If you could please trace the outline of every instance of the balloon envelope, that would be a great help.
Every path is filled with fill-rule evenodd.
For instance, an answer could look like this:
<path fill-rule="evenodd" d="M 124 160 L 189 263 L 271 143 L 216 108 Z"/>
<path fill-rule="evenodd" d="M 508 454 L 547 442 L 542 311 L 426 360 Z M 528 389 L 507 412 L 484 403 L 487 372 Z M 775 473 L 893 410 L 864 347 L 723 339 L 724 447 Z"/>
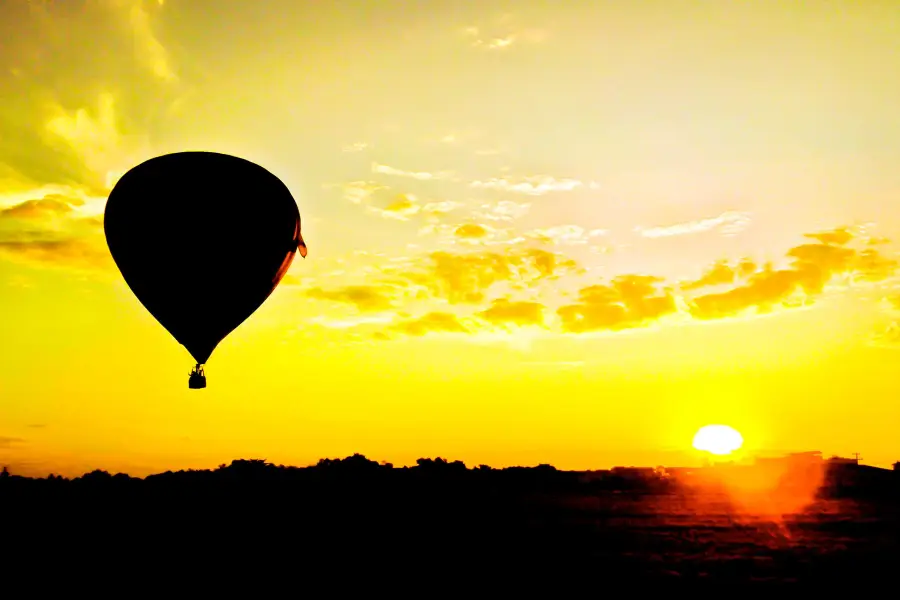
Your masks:
<path fill-rule="evenodd" d="M 260 166 L 238 157 L 208 152 L 182 152 L 155 157 L 129 170 L 116 184 L 105 207 L 104 228 L 109 249 L 126 282 L 141 303 L 179 343 L 183 344 L 199 364 L 205 363 L 219 343 L 258 308 L 274 290 L 291 263 L 298 247 L 303 257 L 307 251 L 301 235 L 299 210 L 288 189 L 276 176 Z"/>

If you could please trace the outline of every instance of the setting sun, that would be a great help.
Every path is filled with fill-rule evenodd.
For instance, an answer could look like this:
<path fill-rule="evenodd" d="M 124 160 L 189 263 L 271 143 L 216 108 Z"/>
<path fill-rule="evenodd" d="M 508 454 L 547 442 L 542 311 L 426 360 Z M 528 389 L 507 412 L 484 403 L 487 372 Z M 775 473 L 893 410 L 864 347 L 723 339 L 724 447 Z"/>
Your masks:
<path fill-rule="evenodd" d="M 740 433 L 730 426 L 722 425 L 709 425 L 699 429 L 693 439 L 693 447 L 698 450 L 708 452 L 715 455 L 727 455 L 739 449 L 743 444 L 743 438 Z"/>

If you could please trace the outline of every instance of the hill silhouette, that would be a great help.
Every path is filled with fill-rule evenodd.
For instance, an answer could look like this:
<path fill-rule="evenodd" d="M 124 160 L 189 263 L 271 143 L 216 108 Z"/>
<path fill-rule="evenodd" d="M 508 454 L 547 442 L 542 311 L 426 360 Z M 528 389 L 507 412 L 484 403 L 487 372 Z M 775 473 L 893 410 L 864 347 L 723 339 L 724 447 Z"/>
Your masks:
<path fill-rule="evenodd" d="M 4 515 L 3 540 L 21 562 L 43 565 L 86 565 L 144 576 L 201 569 L 201 565 L 231 565 L 305 577 L 338 576 L 333 585 L 364 571 L 388 576 L 401 572 L 453 580 L 503 580 L 513 585 L 552 579 L 559 582 L 625 581 L 631 584 L 729 582 L 840 581 L 885 579 L 898 559 L 900 473 L 883 470 L 875 479 L 865 476 L 846 486 L 847 478 L 833 469 L 803 510 L 776 518 L 742 512 L 721 489 L 692 490 L 677 476 L 660 469 L 615 469 L 601 473 L 561 471 L 549 465 L 496 469 L 483 465 L 471 469 L 459 461 L 422 458 L 413 467 L 395 467 L 357 454 L 343 459 L 324 459 L 309 467 L 279 466 L 259 459 L 234 461 L 216 469 L 167 472 L 140 478 L 97 470 L 76 478 L 0 476 L 0 514 Z"/>

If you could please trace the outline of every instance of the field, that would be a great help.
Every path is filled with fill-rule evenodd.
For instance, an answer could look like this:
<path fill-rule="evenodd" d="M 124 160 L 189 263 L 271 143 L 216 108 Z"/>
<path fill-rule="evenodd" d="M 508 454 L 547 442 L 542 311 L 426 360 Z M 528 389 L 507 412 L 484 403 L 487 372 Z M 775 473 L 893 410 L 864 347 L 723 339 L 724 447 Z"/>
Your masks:
<path fill-rule="evenodd" d="M 630 572 L 651 577 L 783 582 L 798 581 L 824 581 L 858 576 L 881 577 L 886 567 L 899 565 L 898 514 L 897 507 L 848 499 L 819 499 L 795 514 L 754 514 L 736 507 L 734 501 L 725 494 L 694 495 L 686 493 L 651 495 L 605 493 L 600 495 L 543 499 L 545 510 L 554 515 L 558 526 L 580 541 L 581 563 L 590 555 L 598 565 L 615 563 Z"/>
<path fill-rule="evenodd" d="M 382 579 L 400 581 L 405 577 L 498 580 L 507 585 L 535 585 L 538 581 L 593 586 L 598 581 L 637 585 L 662 583 L 829 584 L 891 582 L 900 563 L 900 512 L 895 494 L 827 498 L 806 487 L 799 496 L 774 491 L 671 485 L 662 490 L 600 489 L 564 472 L 529 470 L 513 472 L 441 468 L 391 469 L 363 465 L 353 470 L 327 467 L 295 470 L 271 466 L 243 474 L 244 467 L 156 476 L 143 480 L 98 476 L 70 481 L 20 480 L 0 487 L 0 507 L 7 520 L 3 541 L 26 565 L 95 565 L 147 574 L 216 566 L 331 581 L 344 572 L 376 571 Z"/>

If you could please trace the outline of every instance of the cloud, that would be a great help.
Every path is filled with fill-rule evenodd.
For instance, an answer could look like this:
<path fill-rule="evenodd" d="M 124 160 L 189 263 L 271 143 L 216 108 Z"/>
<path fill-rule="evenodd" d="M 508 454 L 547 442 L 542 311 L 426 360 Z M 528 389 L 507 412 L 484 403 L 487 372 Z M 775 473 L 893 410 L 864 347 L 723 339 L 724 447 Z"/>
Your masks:
<path fill-rule="evenodd" d="M 384 217 L 404 221 L 408 221 L 410 217 L 420 213 L 421 207 L 416 203 L 417 199 L 414 195 L 408 194 L 400 194 L 393 202 L 383 209 L 375 207 L 369 207 L 372 211 L 377 213 Z"/>
<path fill-rule="evenodd" d="M 435 311 L 437 312 L 430 312 L 420 317 L 403 320 L 393 325 L 392 329 L 408 335 L 417 336 L 422 336 L 432 332 L 455 333 L 468 333 L 471 331 L 452 313 Z"/>
<path fill-rule="evenodd" d="M 480 208 L 484 210 L 475 213 L 476 217 L 487 220 L 496 221 L 510 221 L 522 217 L 529 211 L 530 203 L 519 203 L 507 200 L 503 200 L 495 204 L 483 204 Z"/>
<path fill-rule="evenodd" d="M 873 346 L 892 349 L 900 349 L 900 321 L 894 321 L 881 331 L 875 334 L 871 341 Z"/>
<path fill-rule="evenodd" d="M 0 209 L 0 255 L 36 264 L 56 266 L 68 266 L 92 270 L 112 268 L 112 262 L 102 236 L 102 216 L 84 213 L 85 194 L 43 193 L 47 190 L 38 189 L 31 194 L 21 194 L 18 203 Z"/>
<path fill-rule="evenodd" d="M 134 35 L 134 49 L 137 59 L 156 77 L 166 82 L 175 82 L 178 78 L 173 64 L 168 52 L 155 34 L 152 24 L 151 16 L 142 0 L 130 0 L 129 16 Z M 158 7 L 163 7 L 164 2 L 157 2 Z"/>
<path fill-rule="evenodd" d="M 110 269 L 113 264 L 108 252 L 98 246 L 83 240 L 73 239 L 56 240 L 16 241 L 0 240 L 0 254 L 34 263 L 76 267 L 90 269 Z"/>
<path fill-rule="evenodd" d="M 513 324 L 521 326 L 534 325 L 543 325 L 545 308 L 541 303 L 522 301 L 511 301 L 505 298 L 494 300 L 491 306 L 477 315 L 494 325 L 502 325 Z"/>
<path fill-rule="evenodd" d="M 844 245 L 851 241 L 854 237 L 847 227 L 841 227 L 830 231 L 814 233 L 804 234 L 804 237 L 816 240 L 824 244 L 840 245 Z"/>
<path fill-rule="evenodd" d="M 512 45 L 515 40 L 514 34 L 509 34 L 502 37 L 490 37 L 484 38 L 479 28 L 475 26 L 471 26 L 463 29 L 463 34 L 467 37 L 471 39 L 471 46 L 491 50 L 505 49 Z"/>
<path fill-rule="evenodd" d="M 433 294 L 446 299 L 452 303 L 477 303 L 482 301 L 486 290 L 498 282 L 510 280 L 513 276 L 513 269 L 508 256 L 494 253 L 468 254 L 454 254 L 446 252 L 435 252 L 430 255 L 432 263 L 427 273 L 417 278 L 419 283 L 423 284 L 431 290 Z"/>
<path fill-rule="evenodd" d="M 508 49 L 515 43 L 524 43 L 533 44 L 542 42 L 547 38 L 547 32 L 541 29 L 517 28 L 511 28 L 510 19 L 501 19 L 496 22 L 492 32 L 485 31 L 485 27 L 471 26 L 463 28 L 461 32 L 464 37 L 468 39 L 472 47 L 492 51 L 496 51 Z"/>
<path fill-rule="evenodd" d="M 43 221 L 65 216 L 73 213 L 73 207 L 83 205 L 83 200 L 62 195 L 49 195 L 38 199 L 32 199 L 10 207 L 0 209 L 0 222 L 7 220 Z"/>
<path fill-rule="evenodd" d="M 92 194 L 106 196 L 125 171 L 153 155 L 148 136 L 140 131 L 140 123 L 126 117 L 119 108 L 121 95 L 105 92 L 98 95 L 94 105 L 72 107 L 56 102 L 50 104 L 44 116 L 43 126 L 36 129 L 40 132 L 41 149 L 32 150 L 42 155 L 52 150 L 66 156 L 77 165 L 72 176 L 62 180 L 64 184 L 87 190 Z M 31 186 L 61 182 L 44 177 Z"/>
<path fill-rule="evenodd" d="M 442 238 L 453 237 L 458 226 L 445 223 L 439 223 L 433 216 L 427 224 L 419 228 L 417 235 L 421 237 L 434 235 Z"/>
<path fill-rule="evenodd" d="M 383 286 L 367 285 L 352 285 L 329 290 L 315 287 L 306 291 L 307 296 L 314 299 L 343 303 L 352 304 L 361 312 L 374 312 L 389 309 L 394 305 L 393 296 L 389 292 L 389 288 Z"/>
<path fill-rule="evenodd" d="M 376 324 L 386 324 L 394 321 L 394 315 L 391 313 L 384 313 L 380 314 L 370 314 L 360 315 L 338 319 L 323 317 L 316 317 L 310 320 L 311 323 L 331 329 L 353 329 L 362 326 Z"/>
<path fill-rule="evenodd" d="M 572 272 L 578 269 L 577 262 L 562 255 L 539 249 L 532 248 L 523 251 L 522 255 L 538 273 L 540 278 L 555 278 L 562 272 Z"/>
<path fill-rule="evenodd" d="M 379 215 L 385 218 L 403 221 L 409 221 L 417 215 L 430 225 L 420 230 L 420 235 L 425 235 L 430 233 L 450 231 L 452 234 L 452 228 L 448 225 L 440 225 L 441 220 L 449 213 L 463 206 L 461 203 L 449 201 L 434 201 L 422 203 L 416 195 L 405 193 L 398 195 L 383 208 L 375 206 L 367 206 L 368 211 Z M 361 194 L 354 190 L 354 194 Z"/>
<path fill-rule="evenodd" d="M 518 235 L 513 228 L 496 228 L 486 224 L 472 223 L 453 224 L 449 223 L 441 223 L 439 219 L 431 217 L 427 224 L 419 229 L 419 236 L 432 235 L 437 237 L 440 244 L 454 246 L 463 244 L 483 246 L 504 245 L 508 246 L 517 245 L 527 241 L 525 237 Z"/>
<path fill-rule="evenodd" d="M 494 38 L 486 40 L 478 39 L 474 40 L 472 44 L 475 47 L 482 47 L 489 50 L 502 49 L 511 46 L 516 39 L 514 35 L 510 35 L 502 38 Z"/>
<path fill-rule="evenodd" d="M 98 0 L 90 2 L 0 2 L 0 36 L 6 65 L 1 76 L 5 99 L 0 109 L 0 190 L 6 192 L 12 178 L 33 188 L 50 184 L 80 186 L 96 194 L 109 192 L 110 172 L 121 172 L 149 155 L 148 126 L 161 122 L 160 118 L 185 90 L 180 87 L 158 84 L 177 81 L 175 64 L 162 43 L 157 21 L 162 13 L 158 5 L 144 0 Z"/>
<path fill-rule="evenodd" d="M 638 226 L 635 230 L 643 236 L 649 238 L 667 237 L 700 233 L 716 229 L 726 236 L 735 235 L 750 225 L 749 213 L 729 211 L 716 217 L 659 227 L 643 228 Z"/>
<path fill-rule="evenodd" d="M 854 265 L 857 279 L 861 281 L 875 282 L 884 280 L 893 275 L 898 265 L 897 261 L 884 256 L 874 249 L 869 249 L 861 250 L 856 257 Z"/>
<path fill-rule="evenodd" d="M 733 265 L 727 260 L 721 260 L 716 263 L 703 274 L 699 279 L 682 284 L 681 289 L 685 291 L 690 291 L 702 288 L 728 284 L 732 284 L 738 279 L 743 279 L 748 277 L 756 271 L 757 267 L 755 263 L 749 259 L 745 259 Z"/>
<path fill-rule="evenodd" d="M 870 345 L 891 349 L 900 349 L 900 295 L 894 295 L 882 299 L 882 304 L 885 313 L 889 319 L 889 323 L 874 334 L 870 340 Z"/>
<path fill-rule="evenodd" d="M 590 239 L 596 237 L 604 235 L 609 232 L 602 229 L 587 230 L 577 225 L 562 225 L 544 229 L 536 229 L 526 233 L 525 235 L 530 238 L 539 240 L 546 243 L 550 243 L 558 245 L 576 245 L 587 244 Z"/>
<path fill-rule="evenodd" d="M 436 201 L 427 203 L 422 206 L 421 212 L 426 214 L 435 215 L 442 215 L 453 211 L 464 206 L 462 203 L 451 201 Z"/>
<path fill-rule="evenodd" d="M 0 449 L 8 449 L 16 445 L 24 444 L 25 440 L 21 438 L 5 436 L 0 436 Z"/>
<path fill-rule="evenodd" d="M 369 201 L 373 195 L 382 190 L 390 189 L 388 187 L 373 181 L 358 180 L 344 183 L 340 185 L 344 199 L 354 204 L 363 204 Z M 333 187 L 330 183 L 327 187 Z"/>
<path fill-rule="evenodd" d="M 523 249 L 504 253 L 490 252 L 454 253 L 440 251 L 431 253 L 425 263 L 404 274 L 405 278 L 429 291 L 433 296 L 444 299 L 453 304 L 482 302 L 487 292 L 497 284 L 504 283 L 531 286 L 541 281 L 555 279 L 563 273 L 578 269 L 575 261 L 553 253 L 538 249 Z"/>
<path fill-rule="evenodd" d="M 623 275 L 613 279 L 609 285 L 594 285 L 580 289 L 578 303 L 562 306 L 556 311 L 562 322 L 562 330 L 569 333 L 582 333 L 603 330 L 618 330 L 642 326 L 677 311 L 675 299 L 669 291 L 661 288 L 662 278 L 644 275 Z"/>
<path fill-rule="evenodd" d="M 137 0 L 102 0 L 95 2 L 8 2 L 0 3 L 0 23 L 13 22 L 16 34 L 2 44 L 18 75 L 2 80 L 9 88 L 0 109 L 0 241 L 2 260 L 26 261 L 35 265 L 93 270 L 114 268 L 102 235 L 102 212 L 109 190 L 124 171 L 151 155 L 148 128 L 180 90 L 158 83 L 176 81 L 175 66 L 154 30 L 159 9 L 156 4 Z"/>
<path fill-rule="evenodd" d="M 786 256 L 793 261 L 789 268 L 776 269 L 768 265 L 749 276 L 747 282 L 727 291 L 696 297 L 690 300 L 692 316 L 703 319 L 719 318 L 738 315 L 750 309 L 766 312 L 780 304 L 792 306 L 807 305 L 824 292 L 826 285 L 839 275 L 848 275 L 853 280 L 866 282 L 881 281 L 889 277 L 896 271 L 897 262 L 883 256 L 871 247 L 861 251 L 843 246 L 848 242 L 842 235 L 833 236 L 826 234 L 810 234 L 805 237 L 827 241 L 823 243 L 802 244 L 788 251 Z"/>
<path fill-rule="evenodd" d="M 560 179 L 547 175 L 527 176 L 519 180 L 512 180 L 504 178 L 494 178 L 484 181 L 474 181 L 470 183 L 471 187 L 483 189 L 489 189 L 535 196 L 543 195 L 553 192 L 572 191 L 583 186 L 583 182 L 575 179 Z"/>
<path fill-rule="evenodd" d="M 467 239 L 484 239 L 488 234 L 488 230 L 482 225 L 471 223 L 461 225 L 454 231 L 454 235 L 460 238 Z"/>
<path fill-rule="evenodd" d="M 585 273 L 571 258 L 540 248 L 517 245 L 500 252 L 478 250 L 467 252 L 440 251 L 418 256 L 383 260 L 365 274 L 380 277 L 380 282 L 329 289 L 317 287 L 307 292 L 310 297 L 353 305 L 364 315 L 324 324 L 329 327 L 350 327 L 379 323 L 392 323 L 377 336 L 390 339 L 389 332 L 419 335 L 431 332 L 469 333 L 481 338 L 498 335 L 491 328 L 539 327 L 569 334 L 624 330 L 646 326 L 675 317 L 700 321 L 741 316 L 747 311 L 765 312 L 777 307 L 787 308 L 808 305 L 829 289 L 829 283 L 840 277 L 845 283 L 883 281 L 895 273 L 898 263 L 863 244 L 864 238 L 846 239 L 826 233 L 805 235 L 812 242 L 799 244 L 785 253 L 787 266 L 760 265 L 750 258 L 715 261 L 699 278 L 676 285 L 650 274 L 624 274 L 579 288 L 576 301 L 548 304 L 546 299 L 522 298 L 525 290 L 547 292 L 546 284 L 566 275 Z M 479 242 L 492 231 L 481 225 L 472 223 L 451 228 Z M 561 236 L 563 240 L 584 238 L 584 230 Z M 900 298 L 890 299 L 891 306 L 900 312 Z M 424 316 L 395 315 L 397 309 Z M 896 324 L 884 336 L 896 335 Z M 453 313 L 440 309 L 452 304 Z M 722 288 L 711 293 L 707 288 Z M 860 249 L 849 243 L 855 240 Z"/>
<path fill-rule="evenodd" d="M 344 152 L 351 153 L 360 152 L 368 148 L 369 144 L 366 142 L 356 142 L 342 146 L 342 150 Z"/>
<path fill-rule="evenodd" d="M 118 119 L 115 107 L 115 100 L 112 94 L 104 93 L 99 96 L 97 106 L 92 109 L 83 107 L 70 111 L 59 105 L 54 108 L 55 115 L 48 120 L 45 125 L 47 132 L 69 145 L 88 167 L 103 175 L 105 184 L 107 167 L 113 160 L 121 144 L 121 137 L 117 125 Z"/>
<path fill-rule="evenodd" d="M 431 180 L 446 179 L 453 175 L 449 172 L 445 172 L 434 173 L 422 171 L 408 171 L 372 162 L 372 172 L 377 173 L 402 177 L 411 178 L 419 180 Z"/>

